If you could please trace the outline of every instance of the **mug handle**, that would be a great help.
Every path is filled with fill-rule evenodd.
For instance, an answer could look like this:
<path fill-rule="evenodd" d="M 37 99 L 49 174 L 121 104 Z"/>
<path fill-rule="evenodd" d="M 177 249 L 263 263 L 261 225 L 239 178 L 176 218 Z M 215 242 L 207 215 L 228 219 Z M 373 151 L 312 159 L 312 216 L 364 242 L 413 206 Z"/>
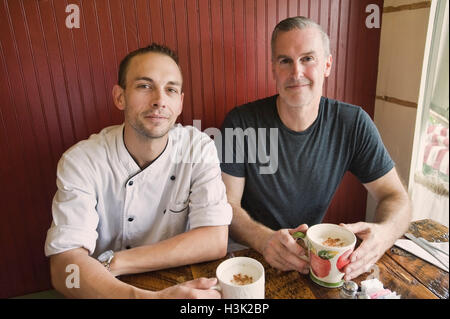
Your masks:
<path fill-rule="evenodd" d="M 308 262 L 310 261 L 309 256 L 308 247 L 307 249 L 308 244 L 307 243 L 308 239 L 306 238 L 306 234 L 300 231 L 293 233 L 292 236 L 297 242 L 305 251 L 305 255 L 299 256 L 302 259 Z M 298 240 L 301 239 L 301 241 Z"/>
<path fill-rule="evenodd" d="M 222 288 L 220 286 L 218 282 L 217 284 L 209 288 L 210 289 L 212 289 L 217 291 L 222 292 Z"/>

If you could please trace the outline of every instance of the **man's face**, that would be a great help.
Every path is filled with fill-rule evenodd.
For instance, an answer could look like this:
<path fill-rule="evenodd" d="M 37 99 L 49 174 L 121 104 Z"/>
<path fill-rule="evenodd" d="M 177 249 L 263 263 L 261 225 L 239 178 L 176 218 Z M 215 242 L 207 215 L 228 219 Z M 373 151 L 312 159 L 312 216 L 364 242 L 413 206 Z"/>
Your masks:
<path fill-rule="evenodd" d="M 272 64 L 273 75 L 276 82 L 278 92 L 282 103 L 294 107 L 299 107 L 311 105 L 320 101 L 322 93 L 324 78 L 329 76 L 332 62 L 331 55 L 325 56 L 322 39 L 319 31 L 315 28 L 307 28 L 302 30 L 296 29 L 279 33 L 275 43 Z"/>
<path fill-rule="evenodd" d="M 124 111 L 125 121 L 125 125 L 130 127 L 140 136 L 146 138 L 159 138 L 164 137 L 173 126 L 182 109 L 183 96 L 182 89 L 182 77 L 178 66 L 171 58 L 163 54 L 151 52 L 133 57 L 129 64 L 126 75 L 126 89 L 115 86 L 113 95 L 117 95 L 116 106 L 120 109 Z"/>

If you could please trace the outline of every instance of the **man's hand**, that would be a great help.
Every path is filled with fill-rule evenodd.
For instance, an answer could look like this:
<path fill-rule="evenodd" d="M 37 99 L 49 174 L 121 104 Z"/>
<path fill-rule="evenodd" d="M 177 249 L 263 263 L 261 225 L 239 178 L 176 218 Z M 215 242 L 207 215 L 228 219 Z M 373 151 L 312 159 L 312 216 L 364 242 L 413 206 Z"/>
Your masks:
<path fill-rule="evenodd" d="M 307 274 L 309 270 L 309 263 L 299 257 L 306 253 L 301 246 L 297 244 L 295 239 L 291 236 L 294 232 L 301 231 L 307 231 L 308 225 L 302 225 L 294 229 L 283 229 L 275 231 L 260 223 L 253 220 L 250 216 L 241 206 L 242 197 L 245 185 L 245 178 L 232 176 L 222 172 L 222 178 L 226 186 L 228 201 L 233 208 L 233 218 L 230 227 L 230 236 L 237 242 L 253 248 L 263 255 L 266 261 L 273 267 L 284 271 L 295 270 Z"/>
<path fill-rule="evenodd" d="M 193 280 L 182 283 L 162 290 L 156 293 L 156 298 L 165 299 L 221 299 L 221 294 L 217 290 L 211 289 L 217 282 L 217 278 L 199 278 L 194 280 Z"/>
<path fill-rule="evenodd" d="M 379 260 L 387 249 L 394 245 L 396 239 L 400 237 L 407 231 L 411 218 L 411 207 L 408 195 L 399 178 L 395 168 L 394 167 L 391 171 L 374 181 L 364 184 L 370 194 L 377 202 L 377 208 L 375 214 L 375 223 L 360 222 L 352 224 L 339 224 L 352 232 L 363 241 L 361 245 L 354 251 L 350 257 L 350 262 L 345 269 L 345 280 L 350 280 L 369 270 L 372 265 Z"/>
<path fill-rule="evenodd" d="M 308 228 L 307 224 L 303 224 L 294 229 L 283 229 L 276 231 L 274 231 L 263 246 L 262 253 L 266 261 L 273 267 L 283 271 L 296 270 L 306 275 L 309 271 L 309 263 L 299 256 L 305 255 L 305 251 L 296 241 L 292 236 L 292 234 L 298 231 L 306 232 Z"/>
<path fill-rule="evenodd" d="M 340 225 L 353 232 L 356 236 L 362 240 L 362 242 L 358 248 L 350 255 L 350 263 L 345 268 L 345 280 L 350 280 L 365 272 L 369 271 L 372 265 L 376 263 L 382 256 L 386 250 L 390 248 L 395 240 L 392 236 L 392 231 L 387 229 L 382 225 L 374 223 L 359 222 L 352 224 L 340 224 Z"/>

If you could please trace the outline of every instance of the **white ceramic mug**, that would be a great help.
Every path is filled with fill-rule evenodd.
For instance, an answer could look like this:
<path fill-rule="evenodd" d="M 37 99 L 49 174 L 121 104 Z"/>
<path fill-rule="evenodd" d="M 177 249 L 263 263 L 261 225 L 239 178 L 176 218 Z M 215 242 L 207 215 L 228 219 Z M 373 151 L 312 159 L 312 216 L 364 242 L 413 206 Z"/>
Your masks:
<path fill-rule="evenodd" d="M 265 274 L 263 265 L 258 261 L 252 258 L 246 257 L 233 257 L 222 262 L 216 269 L 216 276 L 218 280 L 218 284 L 212 288 L 221 292 L 223 299 L 264 299 L 265 295 Z M 234 276 L 241 276 L 241 278 L 251 278 L 251 283 L 241 285 L 237 284 Z"/>
<path fill-rule="evenodd" d="M 305 242 L 307 249 L 307 256 L 302 256 L 302 258 L 310 262 L 310 277 L 316 283 L 322 286 L 330 288 L 340 287 L 343 283 L 344 267 L 350 262 L 349 257 L 353 251 L 356 243 L 356 236 L 350 231 L 341 226 L 327 223 L 314 225 L 306 230 L 306 235 L 302 232 L 297 232 L 292 235 L 295 239 L 300 239 Z"/>

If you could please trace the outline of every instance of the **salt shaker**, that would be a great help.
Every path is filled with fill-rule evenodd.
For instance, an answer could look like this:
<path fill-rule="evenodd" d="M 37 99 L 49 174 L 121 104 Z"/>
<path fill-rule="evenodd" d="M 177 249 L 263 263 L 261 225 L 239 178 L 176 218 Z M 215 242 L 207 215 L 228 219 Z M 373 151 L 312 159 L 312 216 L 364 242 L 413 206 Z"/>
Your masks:
<path fill-rule="evenodd" d="M 345 281 L 342 286 L 340 290 L 340 297 L 343 299 L 356 299 L 356 297 L 358 289 L 358 285 L 353 281 Z"/>

